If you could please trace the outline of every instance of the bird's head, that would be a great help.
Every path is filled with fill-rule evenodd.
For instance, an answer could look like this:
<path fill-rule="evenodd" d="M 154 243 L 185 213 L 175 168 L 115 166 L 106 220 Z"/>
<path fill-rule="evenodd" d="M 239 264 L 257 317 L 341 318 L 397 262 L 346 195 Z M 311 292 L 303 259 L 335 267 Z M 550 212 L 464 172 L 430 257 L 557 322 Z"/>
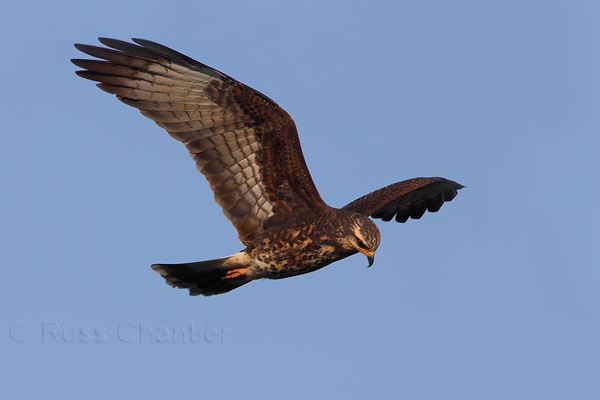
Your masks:
<path fill-rule="evenodd" d="M 369 263 L 368 267 L 372 266 L 374 259 L 374 254 L 380 243 L 380 233 L 375 223 L 368 217 L 361 214 L 353 213 L 351 221 L 346 232 L 346 245 L 355 251 L 363 253 L 367 258 Z"/>

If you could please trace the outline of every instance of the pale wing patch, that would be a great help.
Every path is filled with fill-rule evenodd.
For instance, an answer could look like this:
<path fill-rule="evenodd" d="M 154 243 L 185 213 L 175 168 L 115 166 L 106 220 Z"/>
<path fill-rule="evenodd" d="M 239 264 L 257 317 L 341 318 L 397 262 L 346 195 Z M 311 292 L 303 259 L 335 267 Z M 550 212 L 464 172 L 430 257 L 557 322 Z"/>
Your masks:
<path fill-rule="evenodd" d="M 261 152 L 261 144 L 250 125 L 252 121 L 236 106 L 219 106 L 209 96 L 206 89 L 211 83 L 222 82 L 223 75 L 207 67 L 199 71 L 149 52 L 145 49 L 120 41 L 104 40 L 104 43 L 121 51 L 86 45 L 76 46 L 84 52 L 105 60 L 73 60 L 75 64 L 87 70 L 77 72 L 80 76 L 100 82 L 97 86 L 110 93 L 116 94 L 121 101 L 139 109 L 143 115 L 151 119 L 168 132 L 170 136 L 184 144 L 197 164 L 198 170 L 204 174 L 215 194 L 215 200 L 223 209 L 224 214 L 237 228 L 241 241 L 246 243 L 251 235 L 261 230 L 263 222 L 273 213 L 273 207 L 267 196 L 257 155 Z"/>

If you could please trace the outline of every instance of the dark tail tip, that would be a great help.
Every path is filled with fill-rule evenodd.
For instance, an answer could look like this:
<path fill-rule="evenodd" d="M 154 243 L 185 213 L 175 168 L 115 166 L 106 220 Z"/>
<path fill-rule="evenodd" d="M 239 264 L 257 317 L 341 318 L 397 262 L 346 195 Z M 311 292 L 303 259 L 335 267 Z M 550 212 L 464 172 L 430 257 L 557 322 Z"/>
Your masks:
<path fill-rule="evenodd" d="M 161 275 L 171 287 L 189 289 L 189 293 L 193 296 L 200 295 L 209 296 L 228 292 L 251 281 L 245 274 L 236 274 L 235 277 L 228 277 L 228 272 L 237 268 L 227 268 L 223 264 L 226 259 L 219 259 L 200 262 L 180 264 L 155 264 L 150 267 Z"/>

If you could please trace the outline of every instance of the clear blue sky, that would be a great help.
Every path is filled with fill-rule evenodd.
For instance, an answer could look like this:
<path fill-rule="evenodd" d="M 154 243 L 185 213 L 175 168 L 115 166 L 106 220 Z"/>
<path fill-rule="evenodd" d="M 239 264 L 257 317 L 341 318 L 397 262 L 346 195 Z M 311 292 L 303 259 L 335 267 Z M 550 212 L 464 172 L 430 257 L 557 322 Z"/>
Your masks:
<path fill-rule="evenodd" d="M 316 398 L 495 399 L 600 399 L 600 285 L 598 155 L 600 148 L 600 7 L 596 1 L 432 1 L 380 2 L 182 2 L 13 2 L 0 12 L 3 142 L 0 151 L 2 194 L 0 242 L 2 256 L 0 370 L 3 398 L 105 399 L 110 398 Z M 404 224 L 378 223 L 383 239 L 373 268 L 367 270 L 365 257 L 354 256 L 311 274 L 285 280 L 256 282 L 225 295 L 202 299 L 168 287 L 148 266 L 153 263 L 195 261 L 227 255 L 241 249 L 234 230 L 214 203 L 206 180 L 196 171 L 184 148 L 149 120 L 77 76 L 68 59 L 81 56 L 72 43 L 94 43 L 97 36 L 121 38 L 140 37 L 162 42 L 233 76 L 272 97 L 295 118 L 309 167 L 323 198 L 338 207 L 377 187 L 416 176 L 444 176 L 468 186 L 439 212 Z"/>

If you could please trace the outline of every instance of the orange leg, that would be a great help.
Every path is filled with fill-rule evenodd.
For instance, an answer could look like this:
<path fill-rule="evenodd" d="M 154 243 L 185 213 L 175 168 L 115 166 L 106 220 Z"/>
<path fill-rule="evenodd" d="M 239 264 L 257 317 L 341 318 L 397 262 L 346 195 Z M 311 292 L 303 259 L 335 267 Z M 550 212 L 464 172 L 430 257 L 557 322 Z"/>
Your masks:
<path fill-rule="evenodd" d="M 250 267 L 245 267 L 241 268 L 238 268 L 227 271 L 227 273 L 225 277 L 225 279 L 229 279 L 239 277 L 239 276 L 244 274 L 248 271 Z"/>

